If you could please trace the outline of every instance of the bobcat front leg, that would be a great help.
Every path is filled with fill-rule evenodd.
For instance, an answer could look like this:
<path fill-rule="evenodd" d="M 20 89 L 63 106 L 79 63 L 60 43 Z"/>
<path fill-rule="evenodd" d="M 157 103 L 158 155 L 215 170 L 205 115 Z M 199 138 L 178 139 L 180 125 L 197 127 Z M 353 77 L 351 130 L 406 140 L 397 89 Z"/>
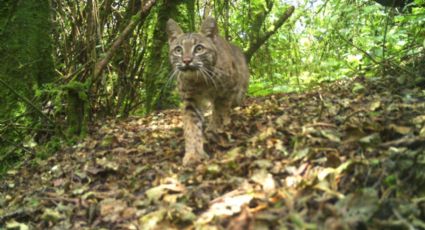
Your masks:
<path fill-rule="evenodd" d="M 184 100 L 183 117 L 184 134 L 185 144 L 185 155 L 183 159 L 183 165 L 190 165 L 199 162 L 204 159 L 208 159 L 208 155 L 204 152 L 203 145 L 204 141 L 203 136 L 203 116 L 198 106 L 194 100 Z"/>

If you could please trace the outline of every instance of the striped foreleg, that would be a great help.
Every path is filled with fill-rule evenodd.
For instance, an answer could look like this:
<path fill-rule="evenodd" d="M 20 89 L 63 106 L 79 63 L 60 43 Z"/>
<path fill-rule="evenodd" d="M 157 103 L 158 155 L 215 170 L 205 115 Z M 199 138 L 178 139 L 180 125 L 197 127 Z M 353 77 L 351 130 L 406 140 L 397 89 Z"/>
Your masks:
<path fill-rule="evenodd" d="M 204 145 L 203 130 L 203 120 L 204 120 L 202 112 L 198 109 L 199 107 L 195 101 L 187 98 L 184 102 L 183 115 L 184 134 L 185 142 L 185 155 L 183 159 L 183 164 L 188 165 L 196 163 L 208 158 L 208 155 L 204 152 L 203 143 Z"/>

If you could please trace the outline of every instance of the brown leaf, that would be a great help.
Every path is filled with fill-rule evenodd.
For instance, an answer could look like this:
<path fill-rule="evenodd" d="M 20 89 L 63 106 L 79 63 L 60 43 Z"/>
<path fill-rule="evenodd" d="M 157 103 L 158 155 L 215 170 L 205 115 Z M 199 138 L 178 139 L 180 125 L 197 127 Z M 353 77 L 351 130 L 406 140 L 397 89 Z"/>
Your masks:
<path fill-rule="evenodd" d="M 248 206 L 246 205 L 244 205 L 240 214 L 236 217 L 231 220 L 229 225 L 228 225 L 227 229 L 232 230 L 253 230 L 254 228 L 254 219 L 252 214 L 250 211 Z"/>

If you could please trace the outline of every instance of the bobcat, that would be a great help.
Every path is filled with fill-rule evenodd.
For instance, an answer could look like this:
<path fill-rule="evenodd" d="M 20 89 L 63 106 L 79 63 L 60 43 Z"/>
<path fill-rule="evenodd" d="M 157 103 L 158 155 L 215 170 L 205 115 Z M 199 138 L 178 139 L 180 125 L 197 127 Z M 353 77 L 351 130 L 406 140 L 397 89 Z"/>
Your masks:
<path fill-rule="evenodd" d="M 201 26 L 199 33 L 184 33 L 178 24 L 172 19 L 168 20 L 166 29 L 168 36 L 170 62 L 173 68 L 172 77 L 177 75 L 177 83 L 180 96 L 183 102 L 183 127 L 185 142 L 185 155 L 183 159 L 183 165 L 191 165 L 209 157 L 203 149 L 204 137 L 204 118 L 203 113 L 205 109 L 205 101 L 210 102 L 212 109 L 212 115 L 206 130 L 213 132 L 223 129 L 223 125 L 230 124 L 230 111 L 232 107 L 238 105 L 242 100 L 247 89 L 248 83 L 249 73 L 246 61 L 244 55 L 240 49 L 219 36 L 216 22 L 213 18 L 209 17 L 204 20 Z"/>

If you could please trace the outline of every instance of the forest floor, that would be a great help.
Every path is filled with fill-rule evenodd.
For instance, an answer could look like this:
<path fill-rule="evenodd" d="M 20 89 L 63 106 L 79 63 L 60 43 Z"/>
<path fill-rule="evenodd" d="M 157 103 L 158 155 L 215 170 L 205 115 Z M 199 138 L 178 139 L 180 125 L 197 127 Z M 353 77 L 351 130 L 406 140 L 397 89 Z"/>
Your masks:
<path fill-rule="evenodd" d="M 0 228 L 21 229 L 266 229 L 425 229 L 425 96 L 422 89 L 400 87 L 390 79 L 369 80 L 359 78 L 331 83 L 302 94 L 281 94 L 258 98 L 248 98 L 243 106 L 232 111 L 232 125 L 205 146 L 212 158 L 190 169 L 181 165 L 184 144 L 179 110 L 166 110 L 149 116 L 105 121 L 93 127 L 90 136 L 78 145 L 64 149 L 45 161 L 29 161 L 18 168 L 9 171 L 0 184 Z"/>

